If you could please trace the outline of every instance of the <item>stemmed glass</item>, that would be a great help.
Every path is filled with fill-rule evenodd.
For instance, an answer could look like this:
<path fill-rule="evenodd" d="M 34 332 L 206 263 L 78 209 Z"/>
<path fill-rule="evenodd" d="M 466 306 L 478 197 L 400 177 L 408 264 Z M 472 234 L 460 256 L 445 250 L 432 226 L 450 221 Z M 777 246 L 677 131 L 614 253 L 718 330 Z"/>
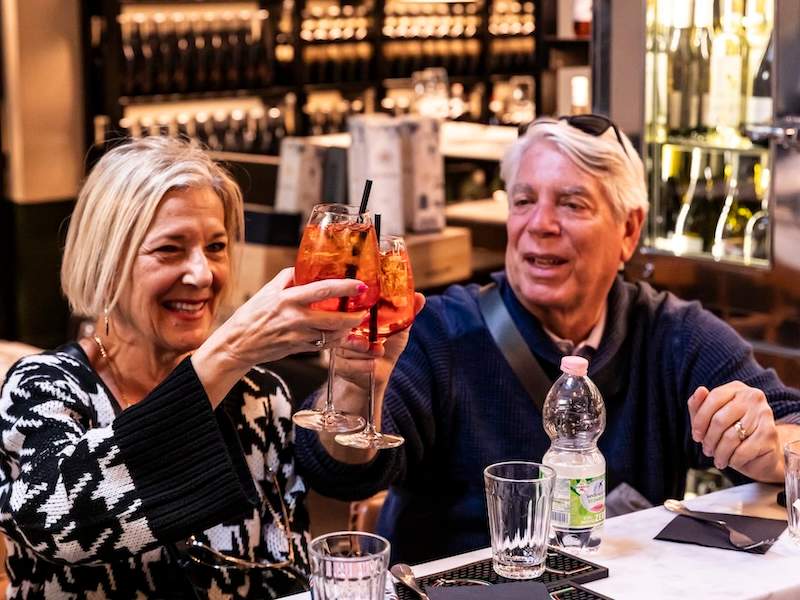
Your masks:
<path fill-rule="evenodd" d="M 346 312 L 357 312 L 370 308 L 379 298 L 379 250 L 372 220 L 369 212 L 359 212 L 359 207 L 337 204 L 319 204 L 314 207 L 305 228 L 295 263 L 295 283 L 302 284 L 326 279 L 347 278 L 356 278 L 368 286 L 366 291 L 351 297 L 331 298 L 310 304 L 313 309 Z M 333 379 L 335 368 L 335 352 L 331 349 L 325 403 L 323 410 L 315 409 L 300 410 L 292 416 L 296 425 L 312 430 L 334 432 L 351 432 L 364 427 L 365 421 L 361 416 L 336 411 L 333 401 Z"/>
<path fill-rule="evenodd" d="M 370 315 L 356 330 L 358 334 L 369 338 L 372 343 L 383 343 L 388 337 L 405 329 L 411 325 L 415 316 L 415 304 L 413 275 L 404 238 L 398 236 L 382 236 L 380 242 L 380 297 L 376 306 L 371 309 Z M 369 395 L 367 425 L 361 432 L 336 435 L 335 441 L 342 445 L 362 449 L 384 449 L 397 447 L 405 443 L 402 436 L 378 432 L 375 423 L 375 382 L 373 365 L 369 380 Z"/>

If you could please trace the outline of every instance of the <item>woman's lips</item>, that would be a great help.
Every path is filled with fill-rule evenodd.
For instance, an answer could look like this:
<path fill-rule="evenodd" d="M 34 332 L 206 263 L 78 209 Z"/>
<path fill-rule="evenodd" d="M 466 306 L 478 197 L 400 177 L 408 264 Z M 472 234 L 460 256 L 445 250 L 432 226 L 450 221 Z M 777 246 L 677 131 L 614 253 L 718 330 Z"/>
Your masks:
<path fill-rule="evenodd" d="M 163 301 L 162 306 L 168 310 L 177 317 L 188 320 L 194 320 L 202 317 L 208 302 L 207 300 L 198 301 L 180 300 Z"/>

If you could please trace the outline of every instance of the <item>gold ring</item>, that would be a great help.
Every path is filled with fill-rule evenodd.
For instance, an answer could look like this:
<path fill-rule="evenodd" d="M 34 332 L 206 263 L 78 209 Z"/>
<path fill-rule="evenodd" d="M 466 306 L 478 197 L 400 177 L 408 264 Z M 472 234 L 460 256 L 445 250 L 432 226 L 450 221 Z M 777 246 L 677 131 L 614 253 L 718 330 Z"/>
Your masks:
<path fill-rule="evenodd" d="M 751 433 L 746 430 L 742 424 L 741 420 L 737 420 L 734 425 L 734 429 L 735 429 L 740 441 L 744 441 Z"/>

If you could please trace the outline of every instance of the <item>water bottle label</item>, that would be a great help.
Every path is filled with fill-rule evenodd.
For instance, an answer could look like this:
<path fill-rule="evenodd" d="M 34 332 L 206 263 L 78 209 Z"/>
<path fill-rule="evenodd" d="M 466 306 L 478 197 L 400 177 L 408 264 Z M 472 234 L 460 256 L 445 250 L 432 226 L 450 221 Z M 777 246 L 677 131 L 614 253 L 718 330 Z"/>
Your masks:
<path fill-rule="evenodd" d="M 555 486 L 552 511 L 552 525 L 557 526 L 575 528 L 591 527 L 603 522 L 605 515 L 605 474 L 594 477 L 571 479 L 557 478 Z"/>

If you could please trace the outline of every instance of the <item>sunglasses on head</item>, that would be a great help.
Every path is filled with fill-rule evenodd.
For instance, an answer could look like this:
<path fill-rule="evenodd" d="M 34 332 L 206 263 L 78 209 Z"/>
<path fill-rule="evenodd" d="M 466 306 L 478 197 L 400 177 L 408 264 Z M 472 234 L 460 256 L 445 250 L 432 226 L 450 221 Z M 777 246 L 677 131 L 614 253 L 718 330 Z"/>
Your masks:
<path fill-rule="evenodd" d="M 564 121 L 569 125 L 587 134 L 597 137 L 602 136 L 610 127 L 614 131 L 616 138 L 627 157 L 628 153 L 619 130 L 615 123 L 608 118 L 602 115 L 592 114 L 583 114 L 581 115 L 562 116 L 552 120 L 538 120 L 533 122 L 528 126 L 540 123 L 552 123 Z"/>

